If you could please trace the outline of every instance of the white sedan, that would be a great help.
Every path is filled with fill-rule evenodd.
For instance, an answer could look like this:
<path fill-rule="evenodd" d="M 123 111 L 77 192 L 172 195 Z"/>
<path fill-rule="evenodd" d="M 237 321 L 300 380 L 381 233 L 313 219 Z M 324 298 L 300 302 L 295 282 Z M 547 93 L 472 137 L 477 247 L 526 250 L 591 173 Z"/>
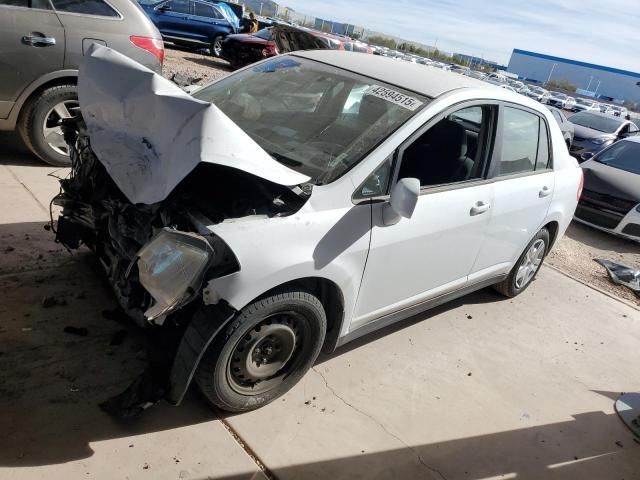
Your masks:
<path fill-rule="evenodd" d="M 192 97 L 150 71 L 110 49 L 95 46 L 80 73 L 80 103 L 85 122 L 72 142 L 73 172 L 55 201 L 64 207 L 57 229 L 58 239 L 73 249 L 84 243 L 99 255 L 120 302 L 130 316 L 150 328 L 184 332 L 169 379 L 169 400 L 178 404 L 192 377 L 212 404 L 228 411 L 245 411 L 265 405 L 288 391 L 313 364 L 322 348 L 328 352 L 358 337 L 484 287 L 491 286 L 513 298 L 528 288 L 552 246 L 564 233 L 573 216 L 581 189 L 582 170 L 568 153 L 563 136 L 549 110 L 532 100 L 464 76 L 377 56 L 327 50 L 292 53 L 251 65 L 200 89 Z"/>

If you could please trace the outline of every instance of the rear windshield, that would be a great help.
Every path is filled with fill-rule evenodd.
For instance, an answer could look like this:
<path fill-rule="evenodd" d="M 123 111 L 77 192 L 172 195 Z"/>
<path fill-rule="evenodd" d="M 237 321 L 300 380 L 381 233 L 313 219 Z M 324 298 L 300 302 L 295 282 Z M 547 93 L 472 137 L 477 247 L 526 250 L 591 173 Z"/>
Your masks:
<path fill-rule="evenodd" d="M 622 141 L 616 143 L 596 156 L 595 160 L 600 163 L 629 172 L 640 175 L 640 143 L 633 141 Z"/>
<path fill-rule="evenodd" d="M 570 118 L 570 122 L 576 125 L 582 126 L 605 133 L 613 133 L 618 129 L 623 122 L 614 118 L 583 112 L 584 113 L 577 113 Z"/>
<path fill-rule="evenodd" d="M 215 104 L 219 108 L 277 161 L 312 178 L 313 183 L 320 184 L 328 183 L 341 176 L 426 105 L 428 98 L 379 81 L 321 63 L 293 56 L 280 56 L 224 78 L 197 91 L 193 97 Z"/>

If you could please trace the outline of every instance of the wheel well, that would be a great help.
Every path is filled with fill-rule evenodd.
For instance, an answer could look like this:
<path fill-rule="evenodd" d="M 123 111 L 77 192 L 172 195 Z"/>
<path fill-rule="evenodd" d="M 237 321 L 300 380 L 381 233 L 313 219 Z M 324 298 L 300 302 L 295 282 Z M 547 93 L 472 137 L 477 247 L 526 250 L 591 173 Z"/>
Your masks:
<path fill-rule="evenodd" d="M 35 97 L 48 88 L 63 85 L 69 85 L 67 84 L 77 85 L 77 77 L 73 76 L 66 77 L 62 77 L 53 79 L 39 86 L 32 92 L 28 96 L 20 107 L 20 111 L 18 114 L 18 123 L 22 119 L 23 113 L 28 111 L 28 107 Z"/>
<path fill-rule="evenodd" d="M 554 245 L 556 240 L 559 228 L 559 223 L 555 221 L 551 221 L 542 228 L 546 228 L 549 232 L 550 238 L 550 245 L 548 251 L 547 249 L 547 254 L 550 252 Z"/>
<path fill-rule="evenodd" d="M 318 297 L 324 307 L 327 318 L 327 330 L 323 349 L 326 353 L 334 350 L 336 345 L 341 328 L 344 315 L 344 298 L 342 292 L 336 283 L 325 278 L 319 277 L 308 277 L 290 281 L 280 285 L 264 293 L 261 297 L 268 296 L 275 292 L 284 288 L 300 288 L 309 292 Z"/>

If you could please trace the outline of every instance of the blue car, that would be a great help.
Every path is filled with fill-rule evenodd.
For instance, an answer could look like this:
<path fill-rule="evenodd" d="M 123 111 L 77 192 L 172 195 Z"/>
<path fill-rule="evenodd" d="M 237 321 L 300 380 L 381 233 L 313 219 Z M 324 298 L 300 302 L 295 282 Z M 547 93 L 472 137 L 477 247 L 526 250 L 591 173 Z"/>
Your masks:
<path fill-rule="evenodd" d="M 219 56 L 221 50 L 222 42 L 227 35 L 237 33 L 240 28 L 240 21 L 230 6 L 223 2 L 218 2 L 203 0 L 138 0 L 141 6 L 156 26 L 164 39 L 180 46 L 209 48 L 213 55 Z"/>

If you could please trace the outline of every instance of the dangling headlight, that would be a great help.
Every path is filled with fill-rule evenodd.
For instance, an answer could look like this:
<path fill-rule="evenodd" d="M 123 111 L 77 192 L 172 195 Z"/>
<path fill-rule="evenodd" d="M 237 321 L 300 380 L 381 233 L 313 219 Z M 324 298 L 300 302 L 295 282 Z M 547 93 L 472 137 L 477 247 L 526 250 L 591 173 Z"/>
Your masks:
<path fill-rule="evenodd" d="M 169 312 L 189 298 L 200 285 L 204 273 L 215 257 L 215 251 L 203 237 L 191 233 L 181 232 L 165 228 L 138 252 L 138 266 L 140 282 L 156 302 L 144 313 L 147 319 L 152 320 Z"/>

